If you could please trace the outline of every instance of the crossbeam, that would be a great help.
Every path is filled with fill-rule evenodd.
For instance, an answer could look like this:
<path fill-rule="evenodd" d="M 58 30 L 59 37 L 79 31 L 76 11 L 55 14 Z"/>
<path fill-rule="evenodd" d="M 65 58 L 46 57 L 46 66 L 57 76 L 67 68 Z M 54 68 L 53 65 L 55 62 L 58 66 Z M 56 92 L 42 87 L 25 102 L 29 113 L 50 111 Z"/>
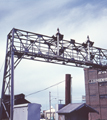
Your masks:
<path fill-rule="evenodd" d="M 87 41 L 83 43 L 78 43 L 74 40 L 73 39 L 67 40 L 64 39 L 64 35 L 62 35 L 58 28 L 56 35 L 50 36 L 48 36 L 40 34 L 27 31 L 21 30 L 14 28 L 13 28 L 7 36 L 7 41 L 6 52 L 5 63 L 3 81 L 2 91 L 1 100 L 1 104 L 0 115 L 2 120 L 2 114 L 4 107 L 8 119 L 9 118 L 12 120 L 13 120 L 13 116 L 14 96 L 14 70 L 21 61 L 22 59 L 26 59 L 31 60 L 45 62 L 50 63 L 63 65 L 70 66 L 85 68 L 92 68 L 100 70 L 106 70 L 107 68 L 107 50 L 105 49 L 100 48 L 96 47 L 93 46 L 94 42 L 90 41 L 89 36 L 87 37 Z M 7 110 L 6 111 L 6 107 L 5 96 L 7 94 L 9 94 L 11 99 L 10 100 L 9 104 L 11 109 L 9 114 Z"/>

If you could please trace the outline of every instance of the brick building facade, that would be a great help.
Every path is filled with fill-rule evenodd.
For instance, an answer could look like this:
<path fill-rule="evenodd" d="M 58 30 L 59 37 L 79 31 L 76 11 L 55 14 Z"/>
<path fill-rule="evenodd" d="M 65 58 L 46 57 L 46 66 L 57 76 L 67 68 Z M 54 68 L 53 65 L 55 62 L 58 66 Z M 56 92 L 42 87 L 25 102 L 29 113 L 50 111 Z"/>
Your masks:
<path fill-rule="evenodd" d="M 86 104 L 90 105 L 91 106 L 98 111 L 99 111 L 99 114 L 94 113 L 90 113 L 89 116 L 89 120 L 107 120 L 107 71 L 99 71 L 91 69 L 84 69 L 85 81 L 86 98 Z"/>

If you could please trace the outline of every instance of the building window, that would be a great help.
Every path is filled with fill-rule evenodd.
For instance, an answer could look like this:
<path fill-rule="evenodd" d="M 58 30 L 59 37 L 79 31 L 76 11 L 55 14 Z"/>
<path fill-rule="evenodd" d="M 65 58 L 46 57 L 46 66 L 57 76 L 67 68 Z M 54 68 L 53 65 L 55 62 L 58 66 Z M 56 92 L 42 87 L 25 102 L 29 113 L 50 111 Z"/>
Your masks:
<path fill-rule="evenodd" d="M 96 96 L 96 94 L 92 94 L 94 95 L 89 95 L 92 96 Z"/>
<path fill-rule="evenodd" d="M 107 82 L 103 82 L 101 83 L 100 81 L 99 86 L 107 86 Z"/>
<path fill-rule="evenodd" d="M 107 73 L 107 71 L 98 71 L 98 74 L 103 74 Z"/>
<path fill-rule="evenodd" d="M 98 96 L 102 99 L 107 98 L 107 94 L 102 94 L 104 95 L 100 95 Z"/>

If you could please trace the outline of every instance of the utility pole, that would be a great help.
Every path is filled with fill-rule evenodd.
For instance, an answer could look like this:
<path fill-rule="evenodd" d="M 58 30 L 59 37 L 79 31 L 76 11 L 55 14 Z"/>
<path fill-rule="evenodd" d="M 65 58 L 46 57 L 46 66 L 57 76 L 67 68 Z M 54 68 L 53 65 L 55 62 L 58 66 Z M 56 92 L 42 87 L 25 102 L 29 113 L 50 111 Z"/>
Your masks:
<path fill-rule="evenodd" d="M 50 112 L 50 120 L 51 120 L 51 92 L 49 92 L 49 100 Z"/>
<path fill-rule="evenodd" d="M 61 105 L 61 101 L 64 101 L 60 99 L 59 100 Z"/>

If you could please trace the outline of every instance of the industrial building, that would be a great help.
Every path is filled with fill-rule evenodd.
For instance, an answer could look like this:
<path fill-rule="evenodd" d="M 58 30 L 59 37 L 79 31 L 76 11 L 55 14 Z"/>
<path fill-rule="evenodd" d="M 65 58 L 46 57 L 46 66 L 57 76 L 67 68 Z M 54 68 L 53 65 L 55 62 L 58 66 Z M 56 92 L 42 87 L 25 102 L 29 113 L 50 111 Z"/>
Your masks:
<path fill-rule="evenodd" d="M 44 117 L 44 118 L 49 120 L 49 119 L 55 120 L 55 109 L 51 107 L 51 113 L 50 112 L 50 108 L 49 110 L 45 110 L 43 111 Z M 51 118 L 50 119 L 50 114 L 51 114 Z"/>
<path fill-rule="evenodd" d="M 14 105 L 15 103 L 14 108 L 14 113 L 13 120 L 40 120 L 40 111 L 41 105 L 36 103 L 32 103 L 25 99 L 25 95 L 23 94 L 17 94 L 19 95 L 15 95 L 14 98 L 15 98 L 14 101 Z M 6 108 L 3 109 L 3 113 L 1 117 L 0 115 L 1 118 L 2 116 L 2 120 L 9 120 L 8 117 L 9 116 L 11 115 L 9 114 L 8 116 L 8 113 L 10 113 L 10 101 L 9 103 L 10 95 L 5 95 L 5 104 Z M 7 112 L 6 110 L 7 108 Z"/>
<path fill-rule="evenodd" d="M 9 113 L 10 113 L 10 101 L 9 103 L 10 97 L 10 95 L 6 95 L 4 96 L 5 102 L 5 104 L 6 108 L 4 110 L 3 108 L 2 119 L 8 120 L 8 116 L 11 116 L 9 115 L 11 114 L 8 115 L 7 112 Z M 25 99 L 25 95 L 23 94 L 19 94 L 14 96 L 15 98 L 14 102 L 15 104 L 16 105 L 28 103 L 31 103 L 29 101 Z M 1 102 L 1 98 L 0 100 Z M 5 110 L 7 109 L 7 111 Z M 1 107 L 1 106 L 0 105 L 0 107 Z M 5 111 L 6 111 L 6 112 L 5 113 Z"/>
<path fill-rule="evenodd" d="M 88 116 L 90 113 L 94 113 L 99 114 L 99 112 L 97 110 L 90 106 L 85 103 L 72 103 L 71 96 L 71 76 L 70 74 L 66 74 L 65 79 L 65 105 L 63 104 L 57 105 L 56 107 L 58 115 L 58 118 L 56 113 L 56 120 L 88 120 Z"/>
<path fill-rule="evenodd" d="M 59 120 L 63 120 L 61 119 L 66 120 L 88 120 L 88 116 L 89 112 L 93 113 L 97 113 L 98 115 L 98 111 L 97 111 L 91 107 L 89 106 L 85 103 L 69 103 L 69 104 L 65 106 L 61 109 L 58 111 L 59 116 Z"/>
<path fill-rule="evenodd" d="M 90 113 L 89 116 L 89 120 L 107 120 L 107 71 L 102 71 L 91 69 L 84 69 L 85 78 L 85 82 L 86 98 L 86 104 L 87 104 L 95 109 L 100 113 L 98 114 L 94 113 Z"/>

